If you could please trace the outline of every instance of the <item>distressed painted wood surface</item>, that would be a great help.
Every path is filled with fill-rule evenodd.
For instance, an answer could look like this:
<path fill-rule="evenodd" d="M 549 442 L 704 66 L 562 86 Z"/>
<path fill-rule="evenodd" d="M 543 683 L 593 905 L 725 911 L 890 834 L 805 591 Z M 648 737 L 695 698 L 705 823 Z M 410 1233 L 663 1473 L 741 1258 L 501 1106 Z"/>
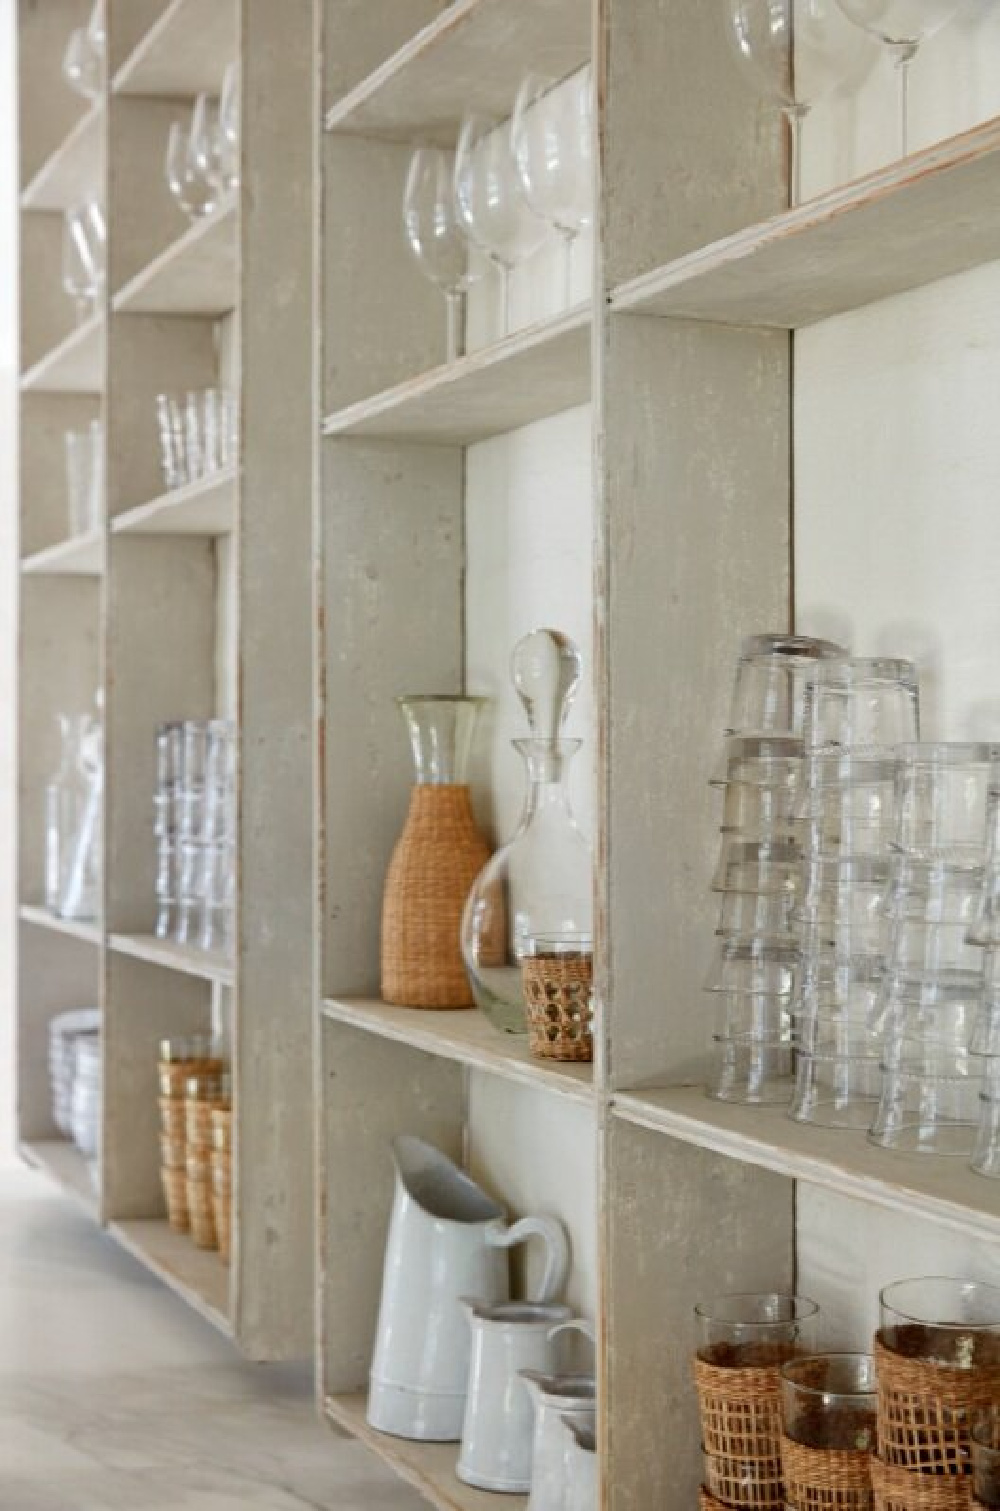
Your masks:
<path fill-rule="evenodd" d="M 234 208 L 228 204 L 213 216 L 197 220 L 172 243 L 124 285 L 112 298 L 112 306 L 116 311 L 139 313 L 220 316 L 234 309 L 237 301 L 237 228 Z"/>
<path fill-rule="evenodd" d="M 19 908 L 19 916 L 22 921 L 99 946 L 102 941 L 102 931 L 98 923 L 61 918 L 41 906 L 24 903 Z"/>
<path fill-rule="evenodd" d="M 80 323 L 74 301 L 62 290 L 63 218 L 55 212 L 26 212 L 20 218 L 19 266 L 21 291 L 19 345 L 19 363 L 22 385 L 98 392 L 101 385 L 101 347 L 97 335 L 99 315 Z"/>
<path fill-rule="evenodd" d="M 106 0 L 109 19 L 108 52 L 110 77 L 114 77 L 118 70 L 172 4 L 174 0 Z"/>
<path fill-rule="evenodd" d="M 324 425 L 325 434 L 371 436 L 457 446 L 469 445 L 587 402 L 591 392 L 589 307 L 530 328 L 451 363 L 447 363 L 328 416 Z"/>
<path fill-rule="evenodd" d="M 203 91 L 217 95 L 224 69 L 237 55 L 239 48 L 239 0 L 170 0 L 157 19 L 136 43 L 131 54 L 122 61 L 113 79 L 113 91 L 118 94 L 189 98 Z"/>
<path fill-rule="evenodd" d="M 70 35 L 75 28 L 86 24 L 91 8 L 90 0 L 17 0 L 18 133 L 19 181 L 23 190 L 71 132 L 78 121 L 89 110 L 87 100 L 61 84 L 59 69 Z"/>
<path fill-rule="evenodd" d="M 610 1511 L 648 1511 L 652 1508 L 685 1508 L 696 1504 L 702 1466 L 697 1400 L 691 1379 L 694 1305 L 700 1300 L 733 1291 L 794 1290 L 794 1184 L 778 1175 L 613 1119 L 607 1128 L 605 1210 L 606 1353 L 602 1416 L 605 1463 L 605 1503 Z"/>
<path fill-rule="evenodd" d="M 50 349 L 41 353 L 23 373 L 21 385 L 24 390 L 33 392 L 99 394 L 104 386 L 105 322 L 103 313 L 99 312 L 83 324 L 70 330 Z"/>
<path fill-rule="evenodd" d="M 111 521 L 112 533 L 203 535 L 214 537 L 230 534 L 236 529 L 238 502 L 238 483 L 234 472 L 228 470 L 159 495 L 148 502 L 122 512 Z"/>
<path fill-rule="evenodd" d="M 318 28 L 325 40 L 317 50 L 321 56 L 322 75 L 319 96 L 324 118 L 327 110 L 410 42 L 414 36 L 437 18 L 452 0 L 373 0 L 320 0 L 317 9 Z"/>
<path fill-rule="evenodd" d="M 614 309 L 735 324 L 783 328 L 801 327 L 997 259 L 1000 240 L 1000 121 L 994 120 L 773 218 L 648 272 L 613 292 Z"/>
<path fill-rule="evenodd" d="M 210 1323 L 227 1336 L 232 1336 L 233 1330 L 229 1314 L 228 1271 L 215 1252 L 196 1249 L 188 1235 L 175 1233 L 164 1219 L 140 1219 L 115 1220 L 110 1227 L 111 1235 L 128 1251 L 183 1298 Z"/>
<path fill-rule="evenodd" d="M 541 1086 L 563 1097 L 588 1103 L 593 1101 L 591 1067 L 531 1057 L 526 1037 L 499 1034 L 479 1010 L 433 1011 L 393 1006 L 376 999 L 325 1000 L 322 1010 L 325 1016 L 379 1036 L 530 1086 Z"/>
<path fill-rule="evenodd" d="M 103 188 L 104 160 L 105 107 L 103 98 L 99 98 L 75 124 L 69 133 L 40 167 L 22 193 L 21 204 L 23 209 L 43 211 L 62 211 L 86 198 L 88 194 L 101 195 Z"/>
<path fill-rule="evenodd" d="M 108 105 L 108 179 L 107 202 L 108 230 L 108 289 L 114 294 L 129 284 L 186 232 L 189 220 L 172 195 L 164 172 L 170 125 L 179 119 L 186 126 L 191 122 L 188 102 L 115 96 Z M 218 91 L 222 73 L 212 92 Z"/>
<path fill-rule="evenodd" d="M 30 574 L 84 576 L 100 576 L 104 569 L 105 539 L 103 529 L 67 539 L 22 558 L 21 571 Z"/>
<path fill-rule="evenodd" d="M 407 142 L 419 141 L 453 147 L 463 115 L 472 110 L 503 119 L 508 117 L 521 80 L 529 69 L 559 80 L 586 63 L 590 50 L 590 7 L 586 0 L 457 0 L 329 109 L 326 119 L 328 129 Z"/>
<path fill-rule="evenodd" d="M 234 973 L 231 958 L 219 951 L 209 951 L 160 939 L 151 934 L 110 933 L 108 941 L 109 948 L 119 953 L 184 974 L 228 986 L 233 985 Z"/>
<path fill-rule="evenodd" d="M 390 1437 L 369 1428 L 366 1419 L 366 1398 L 363 1393 L 327 1396 L 323 1406 L 328 1420 L 337 1427 L 345 1429 L 390 1465 L 404 1482 L 418 1490 L 428 1503 L 442 1511 L 496 1511 L 497 1493 L 478 1490 L 460 1481 L 455 1474 L 458 1444 L 419 1443 Z M 513 1511 L 525 1511 L 527 1496 L 504 1494 L 503 1505 Z"/>

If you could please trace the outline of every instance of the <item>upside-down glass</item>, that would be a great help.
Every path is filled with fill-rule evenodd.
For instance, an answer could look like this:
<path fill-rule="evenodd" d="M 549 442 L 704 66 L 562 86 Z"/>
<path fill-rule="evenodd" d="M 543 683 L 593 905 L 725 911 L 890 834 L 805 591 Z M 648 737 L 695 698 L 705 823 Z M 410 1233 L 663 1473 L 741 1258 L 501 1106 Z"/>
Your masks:
<path fill-rule="evenodd" d="M 806 688 L 804 715 L 804 738 L 806 754 L 852 752 L 856 755 L 891 753 L 897 745 L 919 739 L 918 685 L 916 667 L 909 661 L 890 658 L 849 658 L 817 662 Z"/>
<path fill-rule="evenodd" d="M 454 164 L 452 156 L 438 148 L 421 148 L 415 152 L 410 162 L 404 194 L 403 221 L 408 245 L 426 277 L 438 287 L 445 296 L 447 313 L 447 360 L 452 361 L 464 351 L 464 302 L 466 293 L 476 275 L 469 253 L 469 243 L 456 209 Z"/>
<path fill-rule="evenodd" d="M 1000 745 L 974 743 L 911 743 L 900 747 L 896 781 L 897 833 L 894 847 L 917 859 L 946 861 L 954 865 L 982 866 L 986 855 L 988 795 L 1000 777 Z"/>
<path fill-rule="evenodd" d="M 571 303 L 573 246 L 581 231 L 593 221 L 593 83 L 590 65 L 562 82 L 537 74 L 529 74 L 520 85 L 511 122 L 511 146 L 525 200 L 536 215 L 550 224 L 562 239 L 564 252 L 564 305 Z"/>
<path fill-rule="evenodd" d="M 810 637 L 781 634 L 766 634 L 748 637 L 741 645 L 726 735 L 792 736 L 802 739 L 805 684 L 813 667 L 819 660 L 844 659 L 848 651 L 835 643 Z"/>
<path fill-rule="evenodd" d="M 819 1306 L 809 1298 L 777 1293 L 735 1293 L 713 1297 L 697 1303 L 694 1309 L 697 1355 L 706 1362 L 721 1367 L 743 1368 L 767 1366 L 782 1363 L 798 1355 L 813 1353 L 817 1344 Z"/>
<path fill-rule="evenodd" d="M 782 1415 L 786 1437 L 803 1445 L 828 1450 L 874 1451 L 876 1444 L 877 1402 L 874 1358 L 865 1353 L 831 1353 L 796 1358 L 781 1367 Z"/>
<path fill-rule="evenodd" d="M 906 157 L 908 152 L 908 98 L 909 68 L 922 43 L 931 37 L 952 19 L 960 7 L 960 0 L 837 0 L 838 5 L 848 19 L 882 43 L 897 68 L 900 94 L 900 157 Z"/>
<path fill-rule="evenodd" d="M 541 244 L 547 233 L 546 224 L 526 205 L 510 146 L 509 132 L 498 120 L 474 113 L 464 119 L 456 148 L 454 170 L 454 194 L 459 220 L 469 238 L 499 269 L 501 280 L 501 333 L 510 333 L 510 276 L 515 266 L 527 259 Z"/>
<path fill-rule="evenodd" d="M 792 140 L 791 204 L 796 205 L 801 201 L 801 127 L 813 104 L 836 88 L 858 83 L 865 72 L 869 45 L 845 20 L 834 0 L 725 0 L 726 33 L 734 56 L 761 93 L 778 105 L 788 122 Z"/>

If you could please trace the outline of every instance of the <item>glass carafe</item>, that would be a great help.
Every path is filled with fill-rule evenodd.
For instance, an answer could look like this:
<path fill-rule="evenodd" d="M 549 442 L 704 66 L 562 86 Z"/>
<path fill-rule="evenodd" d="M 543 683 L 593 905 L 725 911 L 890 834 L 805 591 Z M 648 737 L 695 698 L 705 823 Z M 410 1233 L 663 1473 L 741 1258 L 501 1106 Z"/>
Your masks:
<path fill-rule="evenodd" d="M 46 787 L 45 806 L 44 896 L 46 908 L 55 914 L 60 911 L 64 871 L 64 858 L 79 818 L 73 804 L 78 791 L 74 779 L 77 753 L 82 721 L 76 716 L 58 715 L 61 745 L 60 763 L 56 774 Z"/>
<path fill-rule="evenodd" d="M 526 804 L 516 832 L 485 866 L 469 895 L 462 924 L 462 948 L 476 1003 L 499 1030 L 512 1033 L 527 1032 L 522 962 L 534 954 L 538 938 L 570 938 L 589 941 L 592 935 L 593 887 L 591 850 L 573 815 L 566 786 L 571 762 L 583 742 L 560 737 L 560 731 L 580 680 L 580 654 L 574 642 L 558 631 L 542 629 L 525 636 L 514 649 L 511 666 L 513 680 L 528 717 L 532 737 L 512 742 L 525 762 L 528 785 Z"/>
<path fill-rule="evenodd" d="M 71 794 L 67 799 L 67 815 L 71 817 L 71 829 L 62 848 L 60 914 L 67 919 L 93 920 L 99 915 L 102 872 L 103 784 L 103 732 L 100 720 L 89 717 L 81 720 L 71 784 Z"/>
<path fill-rule="evenodd" d="M 476 826 L 465 774 L 475 723 L 483 701 L 471 697 L 402 697 L 398 702 L 410 739 L 416 775 L 405 826 L 391 858 L 384 895 L 382 927 L 382 996 L 386 1002 L 422 1008 L 460 1008 L 474 1005 L 459 946 L 462 911 L 472 883 L 489 856 L 489 847 Z"/>

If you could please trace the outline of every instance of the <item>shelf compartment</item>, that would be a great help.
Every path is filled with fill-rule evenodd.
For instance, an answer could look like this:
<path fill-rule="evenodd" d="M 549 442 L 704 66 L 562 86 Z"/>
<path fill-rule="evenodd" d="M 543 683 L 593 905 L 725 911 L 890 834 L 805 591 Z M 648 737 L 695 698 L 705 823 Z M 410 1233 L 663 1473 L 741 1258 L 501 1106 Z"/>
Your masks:
<path fill-rule="evenodd" d="M 327 129 L 400 141 L 418 140 L 453 148 L 464 113 L 472 110 L 507 118 L 527 67 L 560 79 L 587 63 L 590 55 L 590 7 L 579 0 L 456 0 L 385 62 L 329 109 L 326 120 Z"/>
<path fill-rule="evenodd" d="M 328 416 L 323 426 L 326 436 L 362 436 L 462 446 L 516 429 L 588 401 L 591 393 L 590 310 L 583 306 L 553 321 L 537 324 L 467 356 L 406 381 L 386 391 L 346 407 Z"/>
<path fill-rule="evenodd" d="M 99 924 L 60 918 L 41 905 L 22 904 L 18 910 L 21 921 L 99 946 L 102 940 L 102 933 Z"/>
<path fill-rule="evenodd" d="M 103 100 L 97 100 L 77 122 L 63 141 L 42 165 L 22 193 L 21 205 L 24 210 L 39 211 L 62 211 L 79 201 L 87 190 L 99 191 L 101 187 L 101 166 L 104 113 Z"/>
<path fill-rule="evenodd" d="M 165 1219 L 129 1219 L 112 1222 L 109 1231 L 119 1244 L 226 1336 L 232 1336 L 229 1308 L 229 1268 L 222 1263 L 217 1252 L 197 1249 L 189 1236 L 173 1231 Z"/>
<path fill-rule="evenodd" d="M 21 572 L 28 574 L 66 575 L 75 576 L 99 576 L 103 575 L 104 553 L 104 532 L 99 530 L 79 536 L 72 537 L 31 554 L 21 560 Z"/>
<path fill-rule="evenodd" d="M 933 146 L 758 225 L 751 226 L 628 282 L 614 291 L 610 304 L 617 311 L 780 329 L 802 327 L 995 260 L 1000 242 L 1000 117 L 976 129 Z"/>
<path fill-rule="evenodd" d="M 363 1394 L 326 1396 L 323 1409 L 329 1422 L 346 1431 L 388 1463 L 400 1478 L 412 1486 L 440 1511 L 495 1511 L 497 1495 L 464 1484 L 454 1473 L 460 1445 L 456 1443 L 427 1443 L 411 1441 L 386 1435 L 370 1427 L 366 1419 L 367 1397 Z M 527 1506 L 527 1496 L 504 1495 L 504 1506 L 516 1511 Z"/>
<path fill-rule="evenodd" d="M 612 1105 L 616 1117 L 739 1161 L 910 1215 L 923 1217 L 975 1240 L 996 1241 L 1000 1236 L 1000 1193 L 992 1182 L 971 1172 L 962 1160 L 894 1153 L 871 1145 L 863 1133 L 824 1129 L 791 1121 L 782 1107 L 751 1107 L 714 1101 L 699 1088 L 679 1087 L 615 1094 Z"/>
<path fill-rule="evenodd" d="M 499 1033 L 477 1009 L 431 1010 L 393 1006 L 374 999 L 325 1000 L 322 1010 L 326 1018 L 473 1068 L 587 1103 L 593 1099 L 592 1066 L 539 1059 L 530 1055 L 527 1037 Z"/>
<path fill-rule="evenodd" d="M 232 961 L 220 952 L 203 950 L 146 935 L 112 934 L 109 939 L 110 948 L 120 953 L 156 966 L 227 986 L 234 985 L 234 969 Z"/>
<path fill-rule="evenodd" d="M 236 57 L 238 48 L 237 5 L 230 0 L 171 0 L 170 4 L 118 70 L 112 83 L 113 92 L 123 94 L 188 98 L 202 92 L 217 94 L 225 67 Z"/>
<path fill-rule="evenodd" d="M 212 216 L 195 221 L 183 234 L 136 275 L 113 297 L 112 306 L 115 312 L 192 315 L 218 317 L 233 311 L 237 302 L 237 227 L 235 206 L 229 203 Z"/>
<path fill-rule="evenodd" d="M 67 1140 L 55 1139 L 23 1141 L 18 1145 L 21 1158 L 27 1164 L 47 1176 L 64 1193 L 80 1204 L 91 1217 L 98 1217 L 99 1199 L 92 1180 L 89 1164 L 73 1143 Z"/>
<path fill-rule="evenodd" d="M 178 534 L 218 537 L 235 531 L 237 510 L 237 484 L 235 471 L 227 471 L 167 492 L 152 500 L 122 513 L 111 521 L 112 533 L 149 534 Z"/>
<path fill-rule="evenodd" d="M 20 387 L 25 391 L 99 394 L 103 388 L 104 344 L 104 315 L 98 312 L 68 335 L 21 376 Z"/>

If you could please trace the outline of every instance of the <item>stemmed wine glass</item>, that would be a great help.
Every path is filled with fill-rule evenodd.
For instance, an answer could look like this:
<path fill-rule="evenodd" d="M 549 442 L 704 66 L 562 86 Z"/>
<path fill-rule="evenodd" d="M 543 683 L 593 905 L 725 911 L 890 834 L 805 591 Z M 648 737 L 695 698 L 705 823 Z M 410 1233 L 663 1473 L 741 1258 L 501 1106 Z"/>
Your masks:
<path fill-rule="evenodd" d="M 190 134 L 181 122 L 173 122 L 169 130 L 166 160 L 166 177 L 171 192 L 180 206 L 193 220 L 213 213 L 217 203 L 217 192 L 197 163 Z"/>
<path fill-rule="evenodd" d="M 442 149 L 422 148 L 416 151 L 411 160 L 404 193 L 403 219 L 407 241 L 424 274 L 443 291 L 447 305 L 447 360 L 454 361 L 464 345 L 463 302 L 467 290 L 477 275 L 469 261 L 469 247 L 464 230 L 457 217 L 452 157 Z"/>
<path fill-rule="evenodd" d="M 93 311 L 95 302 L 103 282 L 103 246 L 97 243 L 97 225 L 103 230 L 103 215 L 95 204 L 88 202 L 67 209 L 64 217 L 62 259 L 62 284 L 64 289 L 75 301 L 78 321 L 82 323 Z"/>
<path fill-rule="evenodd" d="M 203 92 L 197 96 L 192 114 L 189 141 L 189 149 L 195 169 L 217 194 L 206 213 L 216 210 L 219 199 L 228 187 L 224 161 L 224 143 L 218 102 Z"/>
<path fill-rule="evenodd" d="M 552 225 L 564 241 L 564 304 L 570 304 L 573 245 L 581 230 L 591 222 L 593 214 L 592 166 L 593 146 L 592 73 L 589 66 L 562 83 L 533 74 L 524 79 L 519 90 L 511 122 L 511 146 L 525 200 L 534 213 Z"/>
<path fill-rule="evenodd" d="M 230 62 L 224 73 L 220 96 L 218 116 L 220 139 L 221 166 L 226 189 L 231 191 L 237 189 L 239 182 L 239 166 L 240 108 L 238 67 L 235 62 Z"/>
<path fill-rule="evenodd" d="M 521 191 L 519 174 L 511 151 L 509 134 L 496 120 L 477 114 L 469 114 L 463 122 L 455 154 L 454 192 L 459 219 L 471 241 L 485 253 L 501 272 L 501 315 L 503 334 L 510 333 L 510 275 L 514 267 L 538 248 L 546 234 L 546 224 L 529 209 Z"/>
<path fill-rule="evenodd" d="M 895 63 L 899 80 L 901 157 L 908 156 L 909 68 L 922 42 L 934 35 L 952 19 L 960 7 L 961 0 L 836 0 L 840 8 L 849 19 L 882 43 Z"/>
<path fill-rule="evenodd" d="M 870 46 L 860 32 L 848 25 L 835 0 L 724 0 L 727 36 L 737 62 L 750 75 L 759 90 L 778 104 L 789 123 L 792 147 L 791 203 L 796 206 L 801 201 L 801 141 L 803 121 L 815 102 L 837 87 L 860 80 L 870 63 Z"/>

